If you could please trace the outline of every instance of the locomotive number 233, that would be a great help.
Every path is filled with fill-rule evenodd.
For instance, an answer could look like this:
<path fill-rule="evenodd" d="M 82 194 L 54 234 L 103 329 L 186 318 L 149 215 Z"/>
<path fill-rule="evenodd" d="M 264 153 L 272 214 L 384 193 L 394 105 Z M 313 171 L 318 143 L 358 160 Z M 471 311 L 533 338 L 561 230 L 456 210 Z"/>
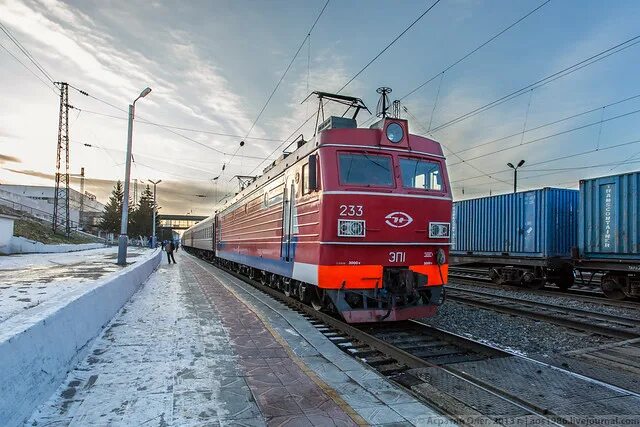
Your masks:
<path fill-rule="evenodd" d="M 339 210 L 340 208 L 340 212 L 339 215 L 342 216 L 352 216 L 359 217 L 363 216 L 363 206 L 359 205 L 340 205 Z"/>

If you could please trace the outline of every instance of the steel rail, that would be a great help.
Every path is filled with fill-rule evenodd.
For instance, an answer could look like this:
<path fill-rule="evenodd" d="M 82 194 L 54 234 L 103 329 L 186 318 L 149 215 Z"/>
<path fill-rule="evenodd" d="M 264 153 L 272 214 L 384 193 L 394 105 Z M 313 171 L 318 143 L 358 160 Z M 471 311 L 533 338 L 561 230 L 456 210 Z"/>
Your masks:
<path fill-rule="evenodd" d="M 548 304 L 513 298 L 487 293 L 449 288 L 447 292 L 447 299 L 468 305 L 512 315 L 522 316 L 580 330 L 592 332 L 606 336 L 616 338 L 630 339 L 640 337 L 640 330 L 636 327 L 640 323 L 639 319 L 624 318 Z M 541 312 L 540 308 L 566 314 L 573 313 L 582 317 L 593 319 L 597 321 L 612 322 L 629 327 L 627 329 L 617 326 L 608 326 L 575 319 L 547 313 Z M 526 307 L 522 308 L 515 307 L 514 303 Z M 483 301 L 482 298 L 493 299 L 494 301 Z"/>
<path fill-rule="evenodd" d="M 240 273 L 213 263 L 208 263 L 259 290 L 290 307 L 311 317 L 353 339 L 374 349 L 389 358 L 394 360 L 410 369 L 423 368 L 432 368 L 441 369 L 458 379 L 493 396 L 544 420 L 553 425 L 562 426 L 570 422 L 558 414 L 551 414 L 547 408 L 542 408 L 515 395 L 449 366 L 438 365 L 399 348 L 392 343 L 375 337 L 359 328 L 346 323 L 326 313 L 318 311 L 298 300 L 287 296 L 277 290 L 255 281 Z M 473 340 L 467 340 L 469 349 L 483 347 L 491 354 L 498 352 L 508 353 L 494 347 L 488 346 Z M 427 395 L 417 395 L 414 391 L 388 378 L 415 396 L 429 401 L 444 410 L 437 402 L 429 400 Z M 464 423 L 464 417 L 457 414 L 447 413 L 447 415 L 459 422 Z M 438 334 L 450 334 L 445 331 L 433 328 Z M 459 341 L 465 338 L 455 335 L 455 339 Z M 418 322 L 422 327 L 429 327 Z M 562 420 L 561 424 L 557 420 Z"/>
<path fill-rule="evenodd" d="M 565 291 L 554 287 L 546 287 L 538 290 L 532 289 L 528 289 L 511 285 L 497 285 L 492 282 L 485 273 L 475 273 L 471 272 L 459 273 L 457 269 L 451 268 L 449 274 L 452 284 L 469 284 L 476 285 L 480 282 L 482 286 L 489 287 L 494 289 L 511 290 L 525 292 L 535 295 L 554 297 L 573 297 L 582 301 L 619 308 L 626 308 L 636 310 L 640 308 L 640 303 L 633 301 L 621 301 L 608 298 L 600 292 L 575 289 L 569 289 Z"/>

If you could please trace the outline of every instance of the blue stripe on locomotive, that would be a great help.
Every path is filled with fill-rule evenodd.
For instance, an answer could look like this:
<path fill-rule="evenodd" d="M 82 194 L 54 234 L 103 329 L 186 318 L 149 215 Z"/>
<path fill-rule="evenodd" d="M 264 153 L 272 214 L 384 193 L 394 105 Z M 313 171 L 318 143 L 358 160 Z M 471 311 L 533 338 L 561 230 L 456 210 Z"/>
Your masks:
<path fill-rule="evenodd" d="M 256 256 L 236 253 L 227 249 L 228 245 L 224 242 L 218 242 L 217 246 L 216 255 L 218 257 L 252 267 L 258 269 L 267 271 L 287 277 L 292 277 L 293 273 L 293 267 L 298 240 L 298 236 L 292 236 L 291 247 L 291 261 L 285 261 L 283 257 L 277 259 L 265 258 L 260 256 Z"/>

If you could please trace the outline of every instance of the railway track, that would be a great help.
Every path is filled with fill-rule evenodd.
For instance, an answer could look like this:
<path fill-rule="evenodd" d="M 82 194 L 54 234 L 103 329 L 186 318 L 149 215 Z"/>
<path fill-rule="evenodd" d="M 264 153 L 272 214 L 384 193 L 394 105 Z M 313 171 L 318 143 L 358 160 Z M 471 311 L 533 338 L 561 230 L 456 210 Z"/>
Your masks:
<path fill-rule="evenodd" d="M 594 333 L 614 338 L 631 339 L 640 338 L 640 319 L 594 312 L 580 309 L 504 296 L 478 290 L 464 289 L 457 287 L 449 287 L 447 291 L 447 299 L 472 306 L 497 311 L 502 313 L 526 317 L 580 330 Z"/>
<path fill-rule="evenodd" d="M 582 301 L 589 302 L 614 307 L 632 309 L 636 310 L 640 309 L 640 302 L 632 300 L 626 300 L 622 301 L 609 299 L 601 292 L 596 290 L 578 289 L 571 289 L 564 291 L 554 286 L 548 285 L 543 289 L 538 290 L 528 289 L 522 287 L 510 285 L 497 285 L 493 283 L 486 272 L 472 269 L 467 269 L 451 268 L 449 274 L 450 281 L 454 283 L 476 285 L 480 284 L 484 287 L 498 289 L 526 292 L 533 295 L 537 295 L 555 297 L 560 296 L 573 297 Z"/>
<path fill-rule="evenodd" d="M 327 313 L 318 311 L 307 305 L 276 290 L 229 269 L 221 269 L 297 311 L 347 354 L 364 362 L 418 398 L 431 404 L 458 423 L 466 425 L 476 425 L 484 419 L 499 424 L 512 425 L 516 422 L 532 422 L 538 425 L 570 425 L 565 407 L 562 413 L 556 413 L 550 408 L 542 386 L 544 375 L 565 376 L 570 381 L 588 383 L 588 387 L 599 386 L 616 393 L 640 397 L 633 392 L 553 366 L 502 350 L 498 348 L 415 321 L 358 326 L 349 325 Z M 521 381 L 528 382 L 533 380 L 523 378 L 496 383 L 489 369 L 474 371 L 474 367 L 494 363 L 502 363 L 500 370 L 510 364 L 525 366 L 542 380 L 541 387 L 530 387 L 524 391 L 516 385 Z"/>

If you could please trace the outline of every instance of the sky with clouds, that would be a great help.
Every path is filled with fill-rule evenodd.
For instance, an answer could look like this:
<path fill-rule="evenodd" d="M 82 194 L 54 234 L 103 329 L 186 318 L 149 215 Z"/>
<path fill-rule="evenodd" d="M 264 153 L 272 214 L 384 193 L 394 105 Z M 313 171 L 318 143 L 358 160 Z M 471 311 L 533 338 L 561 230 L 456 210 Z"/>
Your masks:
<path fill-rule="evenodd" d="M 232 176 L 253 174 L 266 166 L 265 160 L 314 111 L 315 102 L 301 103 L 312 90 L 337 91 L 434 2 L 345 1 L 331 0 L 255 127 L 250 128 L 326 1 L 121 1 L 0 0 L 0 22 L 21 42 L 56 81 L 64 81 L 90 94 L 89 98 L 70 88 L 70 129 L 72 173 L 86 168 L 87 189 L 104 202 L 115 180 L 123 178 L 127 127 L 126 106 L 148 85 L 154 91 L 136 104 L 132 177 L 141 181 L 163 179 L 157 190 L 164 213 L 210 214 L 216 199 L 238 187 Z M 362 97 L 373 111 L 377 102 L 376 87 L 393 87 L 392 99 L 402 98 L 413 133 L 428 134 L 445 146 L 456 199 L 510 191 L 512 174 L 505 163 L 527 160 L 518 177 L 521 189 L 547 186 L 576 187 L 579 179 L 640 169 L 640 52 L 640 45 L 624 45 L 621 51 L 492 108 L 448 126 L 447 122 L 640 34 L 640 2 L 633 0 L 553 0 L 481 49 L 439 76 L 444 69 L 538 6 L 545 0 L 442 0 L 340 93 Z M 0 182 L 40 185 L 53 185 L 59 100 L 52 87 L 4 33 L 0 32 L 0 80 L 4 83 L 0 111 Z M 403 96 L 436 75 L 434 80 L 409 96 Z M 312 136 L 311 122 L 299 132 Z M 214 187 L 211 179 L 221 174 L 223 164 L 228 164 Z"/>

